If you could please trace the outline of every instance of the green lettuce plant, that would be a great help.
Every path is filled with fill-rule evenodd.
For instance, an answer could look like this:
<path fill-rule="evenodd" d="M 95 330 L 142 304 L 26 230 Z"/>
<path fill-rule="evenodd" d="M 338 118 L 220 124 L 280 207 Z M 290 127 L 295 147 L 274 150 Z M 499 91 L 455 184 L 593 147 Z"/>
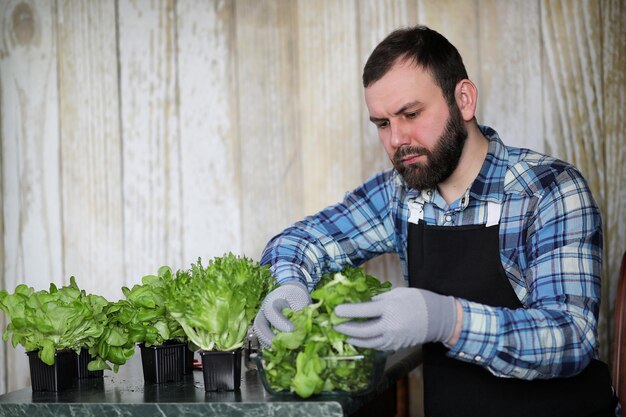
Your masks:
<path fill-rule="evenodd" d="M 144 343 L 147 347 L 164 344 L 169 341 L 186 342 L 186 337 L 181 326 L 171 315 L 167 309 L 166 290 L 167 283 L 173 279 L 171 268 L 164 266 L 158 270 L 157 275 L 147 275 L 142 278 L 142 284 L 136 284 L 132 288 L 122 287 L 124 298 L 108 305 L 106 309 L 107 319 L 104 332 L 96 345 L 90 352 L 95 359 L 88 364 L 88 370 L 112 369 L 109 363 L 113 365 L 113 369 L 116 373 L 119 367 L 124 364 L 135 354 L 135 344 Z"/>
<path fill-rule="evenodd" d="M 118 371 L 120 365 L 124 365 L 135 353 L 135 344 L 129 336 L 129 331 L 124 322 L 132 310 L 132 307 L 127 300 L 119 300 L 115 302 L 109 302 L 104 310 L 105 314 L 104 331 L 93 346 L 88 350 L 92 358 L 88 365 L 88 371 L 108 370 L 113 369 L 114 373 Z"/>
<path fill-rule="evenodd" d="M 248 328 L 258 311 L 263 300 L 269 291 L 275 287 L 274 280 L 267 266 L 262 266 L 248 258 L 227 253 L 223 256 L 212 259 L 205 268 L 200 259 L 187 270 L 178 270 L 174 279 L 169 281 L 166 290 L 167 307 L 173 317 L 179 322 L 190 341 L 202 350 L 232 351 L 242 346 L 246 340 Z"/>
<path fill-rule="evenodd" d="M 36 291 L 24 284 L 18 285 L 12 295 L 5 290 L 0 290 L 0 307 L 8 316 L 9 322 L 3 336 L 5 343 L 11 334 L 13 347 L 21 344 L 27 352 L 38 351 L 39 358 L 48 365 L 53 365 L 56 351 L 70 349 L 79 353 L 82 348 L 90 349 L 97 343 L 104 331 L 106 319 L 105 310 L 108 302 L 104 297 L 86 293 L 77 286 L 75 278 L 71 276 L 69 285 L 58 288 L 52 282 L 47 290 Z"/>
<path fill-rule="evenodd" d="M 122 321 L 128 329 L 130 339 L 136 343 L 144 343 L 147 347 L 155 345 L 161 345 L 168 341 L 186 342 L 186 336 L 182 327 L 166 308 L 167 300 L 167 284 L 174 278 L 170 267 L 164 266 L 159 269 L 158 275 L 149 275 L 142 277 L 142 285 L 135 285 L 130 289 L 123 286 L 122 291 L 131 308 L 123 308 L 124 317 Z"/>

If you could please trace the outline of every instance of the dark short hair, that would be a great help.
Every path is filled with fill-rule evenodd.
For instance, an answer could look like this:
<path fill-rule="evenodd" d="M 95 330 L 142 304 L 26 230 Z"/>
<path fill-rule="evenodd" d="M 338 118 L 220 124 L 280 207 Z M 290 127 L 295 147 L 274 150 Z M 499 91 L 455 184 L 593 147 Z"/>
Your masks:
<path fill-rule="evenodd" d="M 425 26 L 419 26 L 398 29 L 392 32 L 381 42 L 377 45 L 366 62 L 363 72 L 363 84 L 366 88 L 383 77 L 399 59 L 406 59 L 413 62 L 417 65 L 430 72 L 436 84 L 442 89 L 443 95 L 450 106 L 455 102 L 454 91 L 458 82 L 468 77 L 463 61 L 457 49 L 441 34 Z"/>

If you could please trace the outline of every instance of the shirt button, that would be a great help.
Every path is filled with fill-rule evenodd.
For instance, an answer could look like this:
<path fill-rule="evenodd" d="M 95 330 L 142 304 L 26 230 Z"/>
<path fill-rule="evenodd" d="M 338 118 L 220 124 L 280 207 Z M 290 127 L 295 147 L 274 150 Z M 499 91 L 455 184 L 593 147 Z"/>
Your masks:
<path fill-rule="evenodd" d="M 450 215 L 446 215 L 445 217 L 445 221 L 447 222 L 451 222 L 452 220 L 452 216 Z"/>
<path fill-rule="evenodd" d="M 477 361 L 481 361 L 482 359 L 483 358 L 479 355 L 477 355 L 473 358 Z"/>
<path fill-rule="evenodd" d="M 466 356 L 465 355 L 464 352 L 459 352 L 459 356 L 462 357 Z"/>

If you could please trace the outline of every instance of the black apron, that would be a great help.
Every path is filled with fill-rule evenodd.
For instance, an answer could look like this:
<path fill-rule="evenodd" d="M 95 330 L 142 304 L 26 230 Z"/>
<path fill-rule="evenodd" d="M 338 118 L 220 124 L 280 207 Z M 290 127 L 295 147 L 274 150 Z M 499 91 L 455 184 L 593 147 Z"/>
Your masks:
<path fill-rule="evenodd" d="M 428 343 L 423 346 L 424 404 L 426 417 L 445 416 L 507 417 L 576 416 L 587 417 L 614 416 L 616 401 L 607 364 L 594 359 L 580 374 L 570 378 L 536 379 L 531 381 L 519 379 L 496 377 L 483 367 L 446 356 L 447 348 L 441 343 Z M 417 224 L 409 223 L 408 238 L 408 255 L 409 283 L 411 287 L 423 288 L 444 295 L 450 295 L 490 306 L 514 309 L 523 308 L 512 287 L 501 264 L 498 226 L 426 226 L 421 218 Z"/>

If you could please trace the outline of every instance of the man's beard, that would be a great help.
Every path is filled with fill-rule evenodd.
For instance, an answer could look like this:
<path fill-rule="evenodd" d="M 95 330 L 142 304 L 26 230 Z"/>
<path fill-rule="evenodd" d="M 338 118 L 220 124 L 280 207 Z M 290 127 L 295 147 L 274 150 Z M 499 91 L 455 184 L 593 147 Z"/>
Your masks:
<path fill-rule="evenodd" d="M 433 151 L 417 146 L 405 146 L 398 149 L 394 155 L 392 162 L 397 171 L 401 174 L 405 181 L 411 188 L 419 190 L 435 188 L 440 183 L 450 177 L 458 165 L 465 141 L 468 135 L 467 129 L 463 122 L 461 113 L 457 106 L 453 105 L 450 108 L 450 114 L 443 133 L 439 138 Z M 426 162 L 418 162 L 408 165 L 402 164 L 402 160 L 406 155 L 426 155 Z"/>

